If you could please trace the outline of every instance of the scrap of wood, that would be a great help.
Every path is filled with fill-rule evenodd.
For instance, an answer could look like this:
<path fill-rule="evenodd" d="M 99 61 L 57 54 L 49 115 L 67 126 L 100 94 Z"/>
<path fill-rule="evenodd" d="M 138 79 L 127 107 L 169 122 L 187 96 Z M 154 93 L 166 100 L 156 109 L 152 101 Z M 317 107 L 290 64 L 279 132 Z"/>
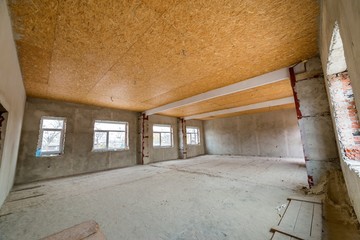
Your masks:
<path fill-rule="evenodd" d="M 288 197 L 288 200 L 294 200 L 306 202 L 315 203 L 321 204 L 322 202 L 321 198 L 317 197 L 307 197 L 295 196 L 292 196 Z"/>
<path fill-rule="evenodd" d="M 91 220 L 76 225 L 69 228 L 63 230 L 59 232 L 46 237 L 41 239 L 42 240 L 84 240 L 82 239 L 91 240 L 104 240 L 106 239 L 99 229 L 99 225 L 95 221 Z"/>
<path fill-rule="evenodd" d="M 288 236 L 296 238 L 300 240 L 321 240 L 321 237 L 311 236 L 306 235 L 301 233 L 294 232 L 293 230 L 289 228 L 285 228 L 280 226 L 275 226 L 271 228 L 271 231 L 275 232 L 279 232 L 283 234 L 288 235 Z"/>

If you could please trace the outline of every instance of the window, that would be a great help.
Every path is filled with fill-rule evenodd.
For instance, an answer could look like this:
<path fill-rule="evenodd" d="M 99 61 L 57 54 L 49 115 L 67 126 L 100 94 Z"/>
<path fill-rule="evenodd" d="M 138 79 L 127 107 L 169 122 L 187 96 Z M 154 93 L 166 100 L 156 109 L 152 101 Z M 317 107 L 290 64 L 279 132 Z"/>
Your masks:
<path fill-rule="evenodd" d="M 153 125 L 153 146 L 156 147 L 172 147 L 173 143 L 173 134 L 171 125 Z"/>
<path fill-rule="evenodd" d="M 64 148 L 64 141 L 66 122 L 66 118 L 56 117 L 42 117 L 40 124 L 40 130 L 38 143 L 36 153 L 36 157 L 47 156 L 51 156 L 62 155 Z"/>
<path fill-rule="evenodd" d="M 94 135 L 93 150 L 98 151 L 110 151 L 123 150 L 128 149 L 128 122 L 122 122 L 106 121 L 96 120 L 94 126 Z"/>
<path fill-rule="evenodd" d="M 196 145 L 200 144 L 200 133 L 199 128 L 195 127 L 186 127 L 187 143 L 189 145 Z"/>

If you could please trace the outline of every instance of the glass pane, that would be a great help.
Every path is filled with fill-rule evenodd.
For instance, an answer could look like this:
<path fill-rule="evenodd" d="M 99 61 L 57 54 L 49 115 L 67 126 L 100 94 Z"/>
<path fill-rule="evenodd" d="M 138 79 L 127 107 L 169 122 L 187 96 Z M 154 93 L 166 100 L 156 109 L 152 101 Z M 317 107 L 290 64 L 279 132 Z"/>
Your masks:
<path fill-rule="evenodd" d="M 197 144 L 197 141 L 196 136 L 197 135 L 193 134 L 191 136 L 191 144 Z"/>
<path fill-rule="evenodd" d="M 187 133 L 196 133 L 197 129 L 193 128 L 188 128 L 186 129 Z"/>
<path fill-rule="evenodd" d="M 187 134 L 187 144 L 191 144 L 191 138 L 190 140 L 191 136 L 190 134 Z"/>
<path fill-rule="evenodd" d="M 42 128 L 58 129 L 62 129 L 63 128 L 64 120 L 52 119 L 43 119 L 42 122 Z"/>
<path fill-rule="evenodd" d="M 161 136 L 161 146 L 171 146 L 171 134 L 169 133 L 162 133 Z"/>
<path fill-rule="evenodd" d="M 95 122 L 94 129 L 95 130 L 108 130 L 108 131 L 112 130 L 121 131 L 125 131 L 126 125 L 125 123 L 119 123 L 101 122 Z"/>
<path fill-rule="evenodd" d="M 41 150 L 43 152 L 48 152 L 52 151 L 56 152 L 60 152 L 60 151 L 61 131 L 43 131 L 42 143 Z"/>
<path fill-rule="evenodd" d="M 105 149 L 107 148 L 106 144 L 107 138 L 107 133 L 105 132 L 94 132 L 94 149 Z"/>
<path fill-rule="evenodd" d="M 109 144 L 108 148 L 111 149 L 124 149 L 126 147 L 125 144 L 125 132 L 109 132 Z"/>
<path fill-rule="evenodd" d="M 153 133 L 153 146 L 160 146 L 160 134 L 158 133 Z"/>
<path fill-rule="evenodd" d="M 170 133 L 171 131 L 171 126 L 165 126 L 153 125 L 153 132 L 166 132 Z"/>

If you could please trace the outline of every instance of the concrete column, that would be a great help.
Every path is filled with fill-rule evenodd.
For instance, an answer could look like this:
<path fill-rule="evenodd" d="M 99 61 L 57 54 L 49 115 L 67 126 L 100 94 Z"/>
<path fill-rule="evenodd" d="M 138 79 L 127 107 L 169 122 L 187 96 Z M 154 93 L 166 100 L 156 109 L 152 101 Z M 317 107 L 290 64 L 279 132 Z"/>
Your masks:
<path fill-rule="evenodd" d="M 339 169 L 339 157 L 336 144 L 336 140 L 332 121 L 322 68 L 321 63 L 319 58 L 313 58 L 304 63 L 299 64 L 294 68 L 290 69 L 291 80 L 293 89 L 296 106 L 299 127 L 302 141 L 308 176 L 309 187 L 317 184 L 322 176 L 325 176 L 327 172 L 335 169 Z"/>
<path fill-rule="evenodd" d="M 139 125 L 140 127 L 140 142 L 141 146 L 140 153 L 140 164 L 146 164 L 150 163 L 149 150 L 150 146 L 149 135 L 149 117 L 144 114 L 142 114 L 139 119 L 140 123 Z"/>
<path fill-rule="evenodd" d="M 179 138 L 179 157 L 182 159 L 186 159 L 187 157 L 187 145 L 186 124 L 186 120 L 185 120 L 181 118 L 181 119 L 178 120 Z"/>

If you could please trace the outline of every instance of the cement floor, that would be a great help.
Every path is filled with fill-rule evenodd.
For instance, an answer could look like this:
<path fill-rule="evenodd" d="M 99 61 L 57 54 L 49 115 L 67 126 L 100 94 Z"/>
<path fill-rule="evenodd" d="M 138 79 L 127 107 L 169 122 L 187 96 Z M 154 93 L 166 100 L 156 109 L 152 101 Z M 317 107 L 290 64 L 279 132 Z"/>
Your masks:
<path fill-rule="evenodd" d="M 12 240 L 37 239 L 84 221 L 92 219 L 98 222 L 107 239 L 218 239 L 227 239 L 262 240 L 271 238 L 270 228 L 278 223 L 280 217 L 277 207 L 287 203 L 286 198 L 290 195 L 301 194 L 301 189 L 308 184 L 304 162 L 299 159 L 288 159 L 223 156 L 202 156 L 186 160 L 178 160 L 114 170 L 92 174 L 16 186 L 11 193 L 0 211 L 0 239 Z"/>

